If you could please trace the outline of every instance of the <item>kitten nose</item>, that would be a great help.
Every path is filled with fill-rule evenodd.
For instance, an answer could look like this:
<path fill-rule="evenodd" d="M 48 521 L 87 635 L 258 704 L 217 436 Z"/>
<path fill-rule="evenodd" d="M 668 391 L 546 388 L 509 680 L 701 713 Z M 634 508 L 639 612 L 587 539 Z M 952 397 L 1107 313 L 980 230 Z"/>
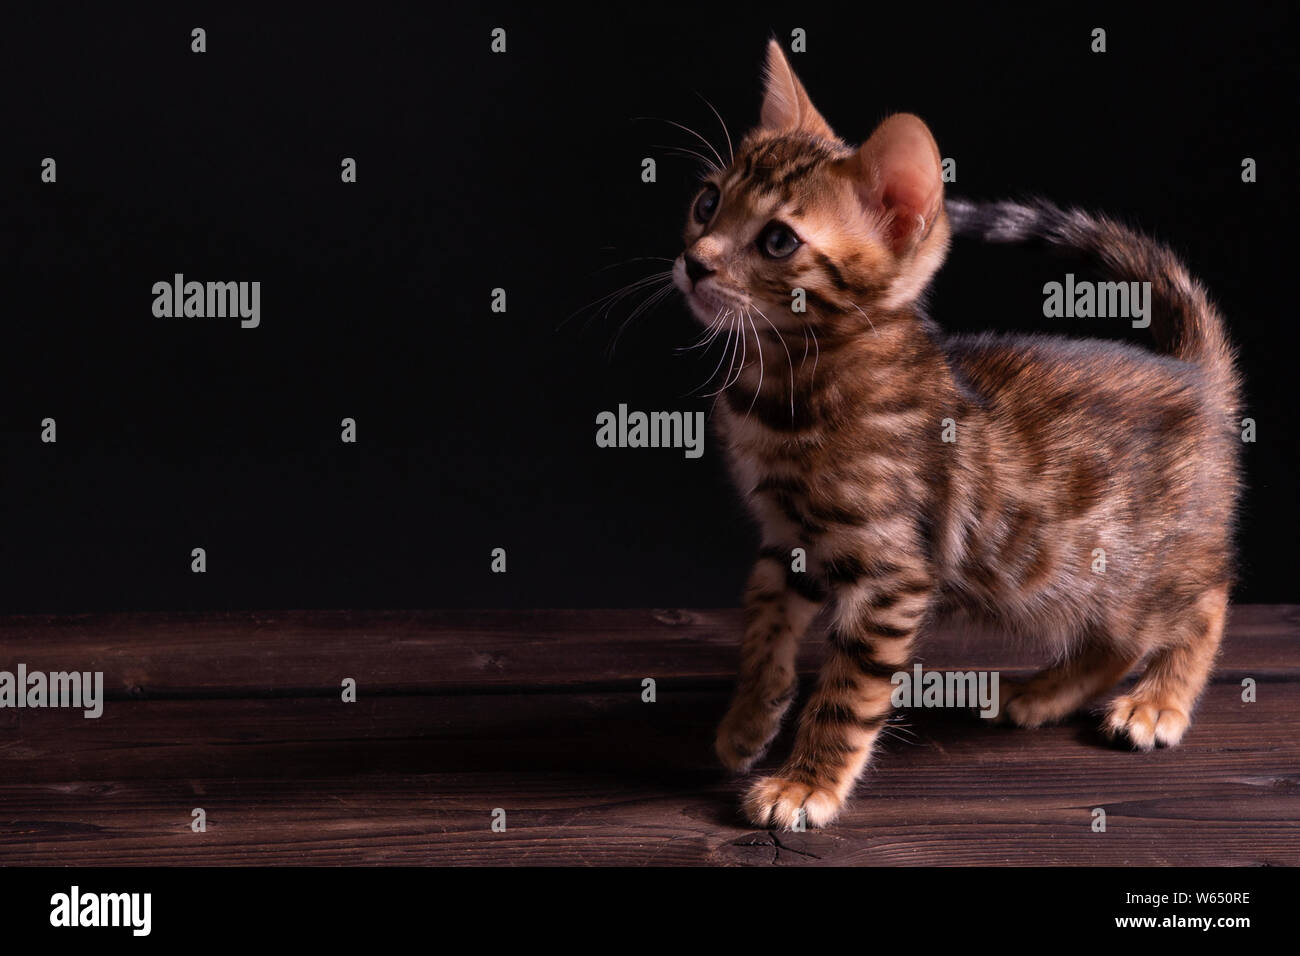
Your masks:
<path fill-rule="evenodd" d="M 684 256 L 685 270 L 693 285 L 697 283 L 703 278 L 716 271 L 710 268 L 687 252 Z"/>

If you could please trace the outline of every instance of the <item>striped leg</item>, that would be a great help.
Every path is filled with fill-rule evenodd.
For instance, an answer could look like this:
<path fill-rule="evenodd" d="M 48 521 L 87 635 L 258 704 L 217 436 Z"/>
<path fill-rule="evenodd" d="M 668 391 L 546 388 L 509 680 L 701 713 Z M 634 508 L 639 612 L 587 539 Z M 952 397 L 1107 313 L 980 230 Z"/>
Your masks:
<path fill-rule="evenodd" d="M 1116 685 L 1141 657 L 1139 652 L 1114 648 L 1108 644 L 1094 643 L 1085 645 L 1075 654 L 1059 664 L 1046 668 L 1023 682 L 1002 678 L 1000 686 L 999 712 L 994 721 L 1028 728 L 1037 727 L 1062 719 L 1080 708 L 1093 698 Z"/>
<path fill-rule="evenodd" d="M 1104 730 L 1113 737 L 1126 738 L 1135 749 L 1150 750 L 1157 746 L 1177 746 L 1190 724 L 1192 711 L 1210 676 L 1223 634 L 1227 611 L 1228 595 L 1226 586 L 1205 592 L 1194 607 L 1171 629 L 1173 638 L 1164 638 L 1171 642 L 1154 652 L 1147 661 L 1144 672 L 1129 692 L 1116 698 L 1108 707 Z"/>
<path fill-rule="evenodd" d="M 796 687 L 795 660 L 798 642 L 822 606 L 825 594 L 807 575 L 789 571 L 790 551 L 779 548 L 764 548 L 751 574 L 745 596 L 745 626 L 738 686 L 728 712 L 717 731 L 715 749 L 724 766 L 742 773 L 763 755 L 778 731 L 780 723 L 794 696 Z"/>
<path fill-rule="evenodd" d="M 856 580 L 837 589 L 836 617 L 829 635 L 830 649 L 817 688 L 802 713 L 795 748 L 788 762 L 776 776 L 764 778 L 751 787 L 745 801 L 746 814 L 756 825 L 793 827 L 802 808 L 808 826 L 825 826 L 837 815 L 868 760 L 876 737 L 891 713 L 892 674 L 909 669 L 913 641 L 924 618 L 932 590 L 931 583 L 913 572 L 881 580 Z"/>

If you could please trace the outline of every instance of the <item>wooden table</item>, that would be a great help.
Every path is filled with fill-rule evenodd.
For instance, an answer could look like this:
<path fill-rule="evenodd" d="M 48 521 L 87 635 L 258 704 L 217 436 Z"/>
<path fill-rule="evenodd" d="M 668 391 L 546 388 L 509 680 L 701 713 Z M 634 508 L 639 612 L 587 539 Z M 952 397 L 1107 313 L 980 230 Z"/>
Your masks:
<path fill-rule="evenodd" d="M 27 616 L 0 619 L 0 670 L 102 670 L 109 699 L 98 721 L 67 710 L 0 710 L 0 864 L 157 864 L 727 864 L 760 865 L 1171 864 L 1298 865 L 1300 857 L 1300 606 L 1245 606 L 1234 609 L 1221 663 L 1182 748 L 1145 754 L 1112 748 L 1099 735 L 1092 715 L 1037 732 L 989 726 L 964 712 L 914 709 L 895 727 L 840 825 L 816 833 L 773 832 L 750 827 L 736 813 L 742 783 L 715 766 L 710 738 L 730 694 L 741 618 L 736 610 L 618 610 L 387 612 L 292 611 L 256 613 Z M 994 637 L 956 628 L 932 636 L 921 657 L 927 668 L 1023 670 L 1033 662 Z M 805 642 L 808 690 L 821 641 Z M 1256 680 L 1258 702 L 1242 702 L 1242 680 Z M 341 701 L 344 678 L 357 681 L 357 702 Z M 656 702 L 642 702 L 642 680 L 656 680 Z M 1096 807 L 1107 811 L 1106 833 L 1091 830 Z M 206 813 L 206 833 L 190 829 L 195 807 Z M 505 832 L 491 829 L 496 808 L 505 810 Z"/>

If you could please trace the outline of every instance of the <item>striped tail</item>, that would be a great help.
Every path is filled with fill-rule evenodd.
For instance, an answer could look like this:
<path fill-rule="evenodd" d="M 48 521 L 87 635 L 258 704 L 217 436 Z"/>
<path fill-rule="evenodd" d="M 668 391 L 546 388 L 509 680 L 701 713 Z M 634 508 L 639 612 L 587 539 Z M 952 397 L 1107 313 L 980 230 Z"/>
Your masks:
<path fill-rule="evenodd" d="M 954 235 L 973 237 L 989 242 L 1041 244 L 1075 252 L 1091 262 L 1115 281 L 1151 282 L 1151 321 L 1158 348 L 1164 353 L 1198 365 L 1208 373 L 1229 409 L 1236 411 L 1240 386 L 1233 349 L 1221 316 L 1201 286 L 1172 251 L 1164 245 L 1108 219 L 1076 210 L 1064 210 L 1047 201 L 977 203 L 960 199 L 948 199 L 946 207 Z"/>

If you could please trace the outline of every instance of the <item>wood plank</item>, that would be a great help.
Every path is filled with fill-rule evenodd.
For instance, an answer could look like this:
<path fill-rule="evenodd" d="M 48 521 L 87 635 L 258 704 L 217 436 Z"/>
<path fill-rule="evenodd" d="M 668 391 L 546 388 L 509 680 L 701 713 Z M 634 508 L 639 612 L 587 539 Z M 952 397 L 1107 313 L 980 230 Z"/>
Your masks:
<path fill-rule="evenodd" d="M 1223 659 L 1183 748 L 1139 755 L 1107 746 L 1090 715 L 1035 732 L 992 727 L 965 713 L 916 709 L 903 715 L 842 821 L 831 830 L 800 834 L 753 830 L 736 814 L 743 783 L 716 768 L 709 743 L 730 689 L 740 623 L 737 611 L 293 612 L 268 614 L 31 616 L 0 621 L 0 669 L 19 661 L 44 670 L 103 668 L 117 692 L 98 721 L 54 710 L 0 710 L 0 863 L 631 864 L 1167 864 L 1300 865 L 1300 670 L 1295 667 L 1300 608 L 1235 608 Z M 998 637 L 955 626 L 936 634 L 922 655 L 928 666 L 1019 671 L 1034 660 Z M 337 685 L 344 675 L 360 681 L 360 701 L 343 705 Z M 190 832 L 190 810 L 199 805 L 210 814 L 207 834 Z M 1258 704 L 1239 700 L 1244 675 L 1260 681 Z M 492 833 L 489 812 L 498 805 L 508 812 L 508 831 Z M 815 637 L 805 646 L 804 669 L 810 679 L 820 650 Z M 1108 832 L 1091 832 L 1091 809 L 1107 809 Z M 642 703 L 640 680 L 656 677 L 658 700 Z M 789 748 L 788 732 L 775 745 L 769 767 Z"/>
<path fill-rule="evenodd" d="M 97 722 L 50 710 L 21 713 L 21 734 L 4 746 L 5 783 L 0 784 L 0 863 L 208 863 L 779 864 L 1167 864 L 1300 865 L 1300 684 L 1269 685 L 1257 704 L 1244 704 L 1234 683 L 1219 682 L 1210 690 L 1185 747 L 1139 755 L 1105 746 L 1089 717 L 1037 732 L 990 727 L 965 713 L 910 711 L 839 825 L 829 831 L 800 834 L 754 831 L 735 815 L 741 782 L 715 770 L 707 743 L 726 694 L 674 688 L 668 682 L 654 704 L 641 703 L 638 693 L 386 697 L 345 705 L 319 699 L 132 701 L 111 705 Z M 210 814 L 206 835 L 187 829 L 194 805 Z M 1091 809 L 1100 805 L 1110 816 L 1106 834 L 1091 832 Z M 490 811 L 506 808 L 509 830 L 490 832 Z"/>
<path fill-rule="evenodd" d="M 445 611 L 350 612 L 318 611 L 199 614 L 28 615 L 0 619 L 0 669 L 11 669 L 20 661 L 37 670 L 104 670 L 107 689 L 116 697 L 289 696 L 332 695 L 344 676 L 353 676 L 372 693 L 482 692 L 527 693 L 560 688 L 608 689 L 649 676 L 699 681 L 701 686 L 728 687 L 736 669 L 741 619 L 736 609 L 696 611 L 670 610 Z M 1300 606 L 1249 606 L 1234 608 L 1220 668 L 1221 677 L 1285 680 L 1300 670 Z M 928 667 L 1011 669 L 1039 664 L 1042 656 L 996 635 L 960 623 L 939 629 L 922 647 L 920 657 Z M 814 670 L 823 644 L 814 633 L 804 642 L 802 667 Z"/>

